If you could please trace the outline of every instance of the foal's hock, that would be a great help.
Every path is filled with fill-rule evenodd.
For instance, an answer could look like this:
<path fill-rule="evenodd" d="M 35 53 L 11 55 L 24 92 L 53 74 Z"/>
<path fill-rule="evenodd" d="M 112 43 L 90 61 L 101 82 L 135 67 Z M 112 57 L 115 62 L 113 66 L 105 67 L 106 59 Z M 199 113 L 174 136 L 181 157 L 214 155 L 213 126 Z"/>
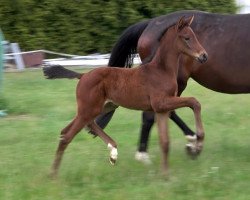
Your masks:
<path fill-rule="evenodd" d="M 76 116 L 71 123 L 62 130 L 61 137 L 52 169 L 52 174 L 57 174 L 58 170 L 64 151 L 77 133 L 85 126 L 94 134 L 102 139 L 107 145 L 110 150 L 110 163 L 115 164 L 118 155 L 116 142 L 110 137 L 95 123 L 95 119 L 100 113 L 104 113 L 116 108 L 116 106 L 122 106 L 131 109 L 147 111 L 154 111 L 157 116 L 157 122 L 161 147 L 163 156 L 162 162 L 164 171 L 168 169 L 168 156 L 169 144 L 168 129 L 166 121 L 171 110 L 183 107 L 189 107 L 193 109 L 194 113 L 197 132 L 197 137 L 189 151 L 197 153 L 201 152 L 203 145 L 204 133 L 200 113 L 200 104 L 194 97 L 189 97 L 182 98 L 177 96 L 177 75 L 179 64 L 179 56 L 184 53 L 200 62 L 206 61 L 207 57 L 207 53 L 198 41 L 194 33 L 190 27 L 193 17 L 186 19 L 182 18 L 173 26 L 168 29 L 160 41 L 160 46 L 157 51 L 155 56 L 150 63 L 130 69 L 103 67 L 95 69 L 85 74 L 80 74 L 64 68 L 60 66 L 53 66 L 44 68 L 44 73 L 48 79 L 63 78 L 76 78 L 80 79 L 77 86 L 76 94 L 78 107 Z"/>

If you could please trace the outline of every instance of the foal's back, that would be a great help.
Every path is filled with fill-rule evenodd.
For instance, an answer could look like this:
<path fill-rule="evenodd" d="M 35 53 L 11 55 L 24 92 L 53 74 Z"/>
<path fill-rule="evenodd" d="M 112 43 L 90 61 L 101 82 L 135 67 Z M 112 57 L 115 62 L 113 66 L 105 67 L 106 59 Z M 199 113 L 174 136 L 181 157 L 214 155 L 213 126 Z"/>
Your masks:
<path fill-rule="evenodd" d="M 126 69 L 128 68 L 105 67 L 101 67 L 93 70 L 83 75 L 78 84 L 77 95 L 80 99 L 86 103 L 90 103 L 88 99 L 100 99 L 100 105 L 103 105 L 106 100 L 111 100 L 117 105 L 132 109 L 139 110 L 151 110 L 150 101 L 148 94 L 150 88 L 148 84 L 148 73 L 145 73 L 143 67 L 145 66 L 137 66 L 139 67 L 132 68 Z"/>

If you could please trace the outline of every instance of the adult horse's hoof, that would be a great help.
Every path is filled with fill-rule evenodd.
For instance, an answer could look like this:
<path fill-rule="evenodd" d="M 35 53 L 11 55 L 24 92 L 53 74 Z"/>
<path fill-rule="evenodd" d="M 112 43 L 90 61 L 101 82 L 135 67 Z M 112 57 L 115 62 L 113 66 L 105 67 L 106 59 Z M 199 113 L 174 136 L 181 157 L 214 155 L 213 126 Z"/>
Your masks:
<path fill-rule="evenodd" d="M 152 163 L 149 156 L 147 152 L 141 152 L 137 151 L 135 155 L 135 159 L 138 161 L 143 163 L 144 164 L 148 165 Z"/>

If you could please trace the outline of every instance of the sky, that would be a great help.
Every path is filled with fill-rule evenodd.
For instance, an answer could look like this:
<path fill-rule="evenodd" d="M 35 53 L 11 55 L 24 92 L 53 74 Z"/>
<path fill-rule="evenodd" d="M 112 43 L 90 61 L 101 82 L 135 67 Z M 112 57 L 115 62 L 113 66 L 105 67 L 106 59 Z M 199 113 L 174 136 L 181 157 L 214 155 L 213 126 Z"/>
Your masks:
<path fill-rule="evenodd" d="M 250 0 L 236 0 L 237 4 L 241 6 L 243 7 L 240 9 L 239 13 L 250 13 Z"/>

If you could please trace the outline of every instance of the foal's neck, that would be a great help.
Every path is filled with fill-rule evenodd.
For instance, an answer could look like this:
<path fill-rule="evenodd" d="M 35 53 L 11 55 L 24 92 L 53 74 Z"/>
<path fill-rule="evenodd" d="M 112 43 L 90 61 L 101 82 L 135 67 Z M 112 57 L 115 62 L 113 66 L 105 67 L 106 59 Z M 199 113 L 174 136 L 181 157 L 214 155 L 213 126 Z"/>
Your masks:
<path fill-rule="evenodd" d="M 179 65 L 179 57 L 181 53 L 177 48 L 175 45 L 176 37 L 176 33 L 174 29 L 174 27 L 171 27 L 164 35 L 161 40 L 160 43 L 159 47 L 154 57 L 151 62 L 157 69 L 164 71 L 177 73 Z"/>

